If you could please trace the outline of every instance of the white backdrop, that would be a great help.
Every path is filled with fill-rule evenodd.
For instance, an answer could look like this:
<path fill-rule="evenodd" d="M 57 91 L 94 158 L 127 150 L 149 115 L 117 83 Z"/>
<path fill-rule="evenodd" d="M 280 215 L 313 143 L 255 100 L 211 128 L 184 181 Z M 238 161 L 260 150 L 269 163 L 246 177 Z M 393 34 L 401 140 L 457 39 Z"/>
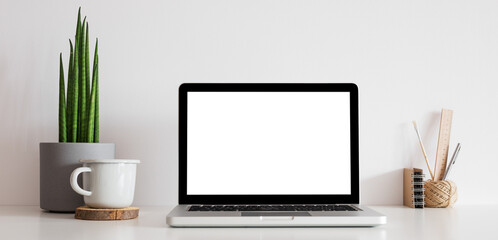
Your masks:
<path fill-rule="evenodd" d="M 0 0 L 0 204 L 35 205 L 39 203 L 39 142 L 57 141 L 58 55 L 63 52 L 66 65 L 69 51 L 68 39 L 74 36 L 77 8 L 82 5 L 82 14 L 88 16 L 91 38 L 99 37 L 101 120 L 101 141 L 117 143 L 117 158 L 140 158 L 135 201 L 135 205 L 161 205 L 177 203 L 177 103 L 177 90 L 180 83 L 187 82 L 354 82 L 360 86 L 360 153 L 362 204 L 402 204 L 402 167 L 425 167 L 411 122 L 418 120 L 431 162 L 435 157 L 440 108 L 445 107 L 455 110 L 450 152 L 461 141 L 462 151 L 450 177 L 459 187 L 459 204 L 475 204 L 498 203 L 498 193 L 495 189 L 497 162 L 498 104 L 498 1 L 436 1 L 432 0 L 346 1 L 233 0 L 121 1 L 34 1 Z"/>

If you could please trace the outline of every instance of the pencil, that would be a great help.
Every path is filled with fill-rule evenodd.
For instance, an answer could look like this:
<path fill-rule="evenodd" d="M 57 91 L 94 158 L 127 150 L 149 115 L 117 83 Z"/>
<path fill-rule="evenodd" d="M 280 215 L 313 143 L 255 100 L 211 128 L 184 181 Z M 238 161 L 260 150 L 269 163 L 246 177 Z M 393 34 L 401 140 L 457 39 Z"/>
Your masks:
<path fill-rule="evenodd" d="M 413 124 L 418 137 L 419 143 L 423 153 L 427 166 L 428 169 L 431 176 L 432 180 L 434 180 L 434 176 L 431 170 L 428 159 L 425 149 L 423 145 L 423 143 L 419 133 L 416 121 L 413 121 Z"/>

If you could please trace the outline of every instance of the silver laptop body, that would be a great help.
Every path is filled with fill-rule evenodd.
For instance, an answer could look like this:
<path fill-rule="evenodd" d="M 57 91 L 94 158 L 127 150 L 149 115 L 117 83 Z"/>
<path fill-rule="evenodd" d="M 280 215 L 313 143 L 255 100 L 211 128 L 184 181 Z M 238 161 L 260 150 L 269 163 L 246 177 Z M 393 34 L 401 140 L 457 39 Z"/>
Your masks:
<path fill-rule="evenodd" d="M 385 224 L 387 220 L 386 216 L 359 204 L 358 89 L 355 84 L 283 84 L 224 84 L 193 83 L 181 85 L 179 89 L 179 204 L 167 215 L 166 224 L 175 227 L 280 227 L 375 226 Z"/>

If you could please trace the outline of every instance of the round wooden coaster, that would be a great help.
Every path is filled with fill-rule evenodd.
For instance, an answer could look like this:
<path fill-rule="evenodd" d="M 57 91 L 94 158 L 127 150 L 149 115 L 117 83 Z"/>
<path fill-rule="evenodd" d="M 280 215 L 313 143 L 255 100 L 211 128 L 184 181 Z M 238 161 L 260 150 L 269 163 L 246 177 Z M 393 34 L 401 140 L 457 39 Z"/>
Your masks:
<path fill-rule="evenodd" d="M 77 208 L 75 214 L 75 219 L 90 220 L 122 220 L 133 219 L 139 216 L 139 208 L 134 207 L 130 207 L 117 209 L 103 209 L 91 208 L 86 206 L 82 206 Z"/>

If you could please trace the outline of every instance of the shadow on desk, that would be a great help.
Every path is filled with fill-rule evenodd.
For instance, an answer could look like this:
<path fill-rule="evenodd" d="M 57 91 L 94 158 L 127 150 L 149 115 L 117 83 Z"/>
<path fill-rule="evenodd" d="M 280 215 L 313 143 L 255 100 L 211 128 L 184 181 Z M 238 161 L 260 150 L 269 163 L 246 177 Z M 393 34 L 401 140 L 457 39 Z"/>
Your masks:
<path fill-rule="evenodd" d="M 180 240 L 191 239 L 215 240 L 224 239 L 256 239 L 260 240 L 269 239 L 283 239 L 287 240 L 292 239 L 329 239 L 333 236 L 333 239 L 355 239 L 359 240 L 366 239 L 373 240 L 382 239 L 386 239 L 386 230 L 377 226 L 372 228 L 169 228 L 167 234 L 167 239 L 176 239 Z"/>
<path fill-rule="evenodd" d="M 40 217 L 50 219 L 75 219 L 75 217 L 74 213 L 64 213 L 52 212 L 45 210 L 40 210 Z"/>

